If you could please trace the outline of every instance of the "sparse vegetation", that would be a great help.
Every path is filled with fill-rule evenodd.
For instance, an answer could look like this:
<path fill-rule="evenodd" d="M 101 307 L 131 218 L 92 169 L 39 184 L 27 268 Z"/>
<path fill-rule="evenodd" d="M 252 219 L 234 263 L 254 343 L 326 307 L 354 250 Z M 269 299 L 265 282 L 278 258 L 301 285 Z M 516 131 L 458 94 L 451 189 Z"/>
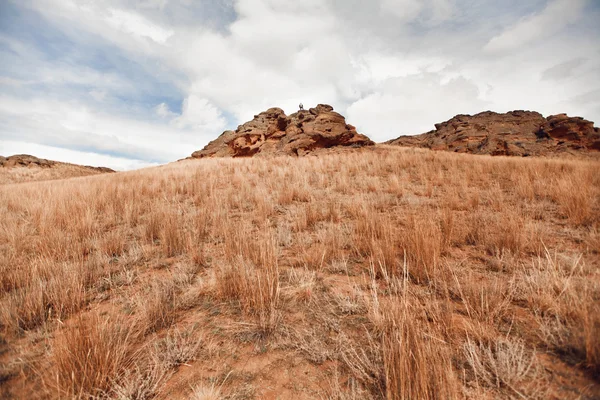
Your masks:
<path fill-rule="evenodd" d="M 600 164 L 594 160 L 493 158 L 383 146 L 296 158 L 290 157 L 192 160 L 139 171 L 65 180 L 0 186 L 0 397 L 91 398 L 191 398 L 195 399 L 292 398 L 364 399 L 594 398 L 600 396 L 600 259 L 598 243 L 600 224 Z"/>

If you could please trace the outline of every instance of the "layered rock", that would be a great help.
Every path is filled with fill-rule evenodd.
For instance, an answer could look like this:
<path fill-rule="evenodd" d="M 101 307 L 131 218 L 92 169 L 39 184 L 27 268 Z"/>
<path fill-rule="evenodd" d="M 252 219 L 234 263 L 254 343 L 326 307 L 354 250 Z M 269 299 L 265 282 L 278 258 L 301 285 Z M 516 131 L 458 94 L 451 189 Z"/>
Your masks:
<path fill-rule="evenodd" d="M 539 156 L 557 154 L 570 154 L 600 151 L 600 131 L 591 122 L 579 117 L 569 117 L 565 114 L 554 115 L 547 118 L 536 112 L 518 110 L 502 114 L 488 111 L 473 115 L 458 115 L 448 121 L 435 125 L 435 130 L 417 136 L 402 136 L 386 143 L 396 145 L 431 148 L 429 149 L 479 154 L 519 156 Z"/>
<path fill-rule="evenodd" d="M 279 108 L 271 108 L 266 111 L 254 116 L 253 120 L 240 125 L 235 131 L 225 131 L 216 139 L 200 150 L 193 153 L 192 157 L 196 158 L 211 157 L 241 157 L 275 155 L 290 155 L 301 156 L 307 154 L 316 149 L 341 146 L 350 147 L 360 147 L 374 144 L 369 138 L 357 132 L 354 126 L 347 124 L 344 117 L 333 110 L 331 106 L 322 104 L 308 110 L 301 110 L 288 116 Z"/>

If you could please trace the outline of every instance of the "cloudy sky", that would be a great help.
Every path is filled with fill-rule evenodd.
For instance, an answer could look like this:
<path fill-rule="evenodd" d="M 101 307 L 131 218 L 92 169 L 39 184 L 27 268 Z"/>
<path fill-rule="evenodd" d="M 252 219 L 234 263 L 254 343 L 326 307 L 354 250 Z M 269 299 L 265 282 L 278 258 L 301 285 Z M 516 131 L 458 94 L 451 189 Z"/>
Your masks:
<path fill-rule="evenodd" d="M 127 170 L 167 162 L 188 156 L 227 129 L 232 129 L 269 107 L 279 106 L 289 113 L 296 111 L 299 101 L 310 107 L 325 102 L 346 116 L 348 121 L 376 141 L 425 132 L 458 113 L 527 109 L 549 114 L 564 112 L 600 122 L 600 0 L 143 0 L 0 0 L 0 154 L 27 153 L 51 159 Z"/>

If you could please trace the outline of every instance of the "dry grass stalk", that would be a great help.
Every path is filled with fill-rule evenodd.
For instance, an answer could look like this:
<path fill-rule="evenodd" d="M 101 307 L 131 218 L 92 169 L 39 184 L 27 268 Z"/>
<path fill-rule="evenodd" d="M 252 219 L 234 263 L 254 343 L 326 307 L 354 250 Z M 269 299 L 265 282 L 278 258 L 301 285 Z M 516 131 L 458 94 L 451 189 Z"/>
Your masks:
<path fill-rule="evenodd" d="M 102 321 L 99 317 L 77 318 L 75 326 L 66 328 L 56 339 L 52 348 L 53 376 L 50 385 L 56 389 L 60 397 L 79 398 L 87 398 L 100 395 L 110 390 L 111 386 L 132 363 L 134 358 L 132 345 L 135 340 L 135 328 L 129 327 L 122 322 L 108 319 Z"/>

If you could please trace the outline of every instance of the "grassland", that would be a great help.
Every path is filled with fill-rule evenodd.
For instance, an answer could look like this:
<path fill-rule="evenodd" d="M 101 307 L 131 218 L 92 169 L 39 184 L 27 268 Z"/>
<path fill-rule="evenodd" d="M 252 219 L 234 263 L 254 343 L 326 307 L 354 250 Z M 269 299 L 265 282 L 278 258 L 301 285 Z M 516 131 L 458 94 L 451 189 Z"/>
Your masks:
<path fill-rule="evenodd" d="M 0 186 L 0 398 L 222 399 L 493 399 L 497 398 L 588 399 L 600 398 L 600 161 L 475 156 L 382 146 L 372 148 L 300 158 L 190 160 L 145 170 L 72 179 Z"/>
<path fill-rule="evenodd" d="M 0 167 L 0 185 L 28 182 L 60 179 L 85 176 L 96 175 L 104 173 L 103 171 L 90 167 L 72 164 L 56 162 L 52 165 L 47 167 L 42 167 L 34 165 L 26 166 Z"/>

